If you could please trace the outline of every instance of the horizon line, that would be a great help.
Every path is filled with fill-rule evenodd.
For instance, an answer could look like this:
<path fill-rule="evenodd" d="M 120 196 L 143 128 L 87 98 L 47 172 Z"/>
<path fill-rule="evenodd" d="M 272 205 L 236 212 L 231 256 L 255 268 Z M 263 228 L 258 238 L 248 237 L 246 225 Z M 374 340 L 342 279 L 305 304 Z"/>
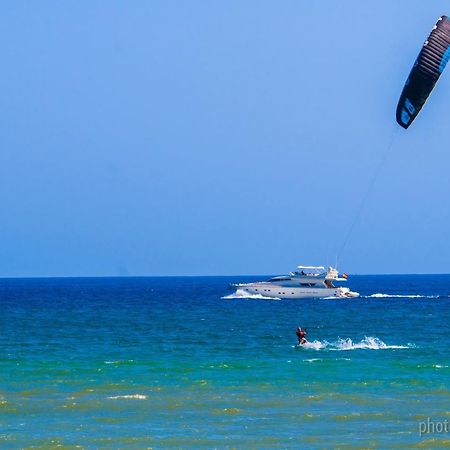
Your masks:
<path fill-rule="evenodd" d="M 271 277 L 275 274 L 231 274 L 221 275 L 217 274 L 199 275 L 172 275 L 167 275 L 54 275 L 56 276 L 48 275 L 42 276 L 38 275 L 34 276 L 0 276 L 0 280 L 11 280 L 15 279 L 19 280 L 34 279 L 77 279 L 120 278 L 199 278 L 201 277 L 206 278 L 221 277 L 225 278 L 234 277 Z M 450 275 L 450 273 L 444 272 L 434 273 L 429 272 L 425 273 L 348 273 L 349 277 L 354 276 L 422 276 L 445 275 Z"/>

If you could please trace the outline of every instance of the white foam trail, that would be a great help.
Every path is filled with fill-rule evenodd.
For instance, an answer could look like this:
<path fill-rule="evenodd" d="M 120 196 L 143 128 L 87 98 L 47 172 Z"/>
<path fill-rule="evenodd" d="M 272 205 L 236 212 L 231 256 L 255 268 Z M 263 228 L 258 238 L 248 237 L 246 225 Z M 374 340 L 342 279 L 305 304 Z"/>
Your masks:
<path fill-rule="evenodd" d="M 315 341 L 308 342 L 300 346 L 309 349 L 319 350 L 325 348 L 327 348 L 326 347 L 328 343 L 325 341 L 323 342 L 315 340 Z"/>
<path fill-rule="evenodd" d="M 411 344 L 405 345 L 388 345 L 376 337 L 366 337 L 359 342 L 354 343 L 350 338 L 344 339 L 339 338 L 336 342 L 320 341 L 314 341 L 301 345 L 295 346 L 307 349 L 320 350 L 327 349 L 331 351 L 344 351 L 361 349 L 374 350 L 401 349 L 407 349 L 413 347 Z"/>
<path fill-rule="evenodd" d="M 242 289 L 237 289 L 234 293 L 226 296 L 222 297 L 222 299 L 252 299 L 273 300 L 281 300 L 280 298 L 276 297 L 270 297 L 259 294 L 251 294 Z"/>
<path fill-rule="evenodd" d="M 430 296 L 421 295 L 417 294 L 413 295 L 409 295 L 405 294 L 406 295 L 400 294 L 389 294 L 377 293 L 367 296 L 362 297 L 365 298 L 438 298 L 440 297 L 436 295 Z"/>
<path fill-rule="evenodd" d="M 134 399 L 143 400 L 147 399 L 147 397 L 146 395 L 138 394 L 131 394 L 133 395 L 129 395 L 111 396 L 107 398 L 110 399 L 114 399 L 112 400 L 123 399 Z"/>
<path fill-rule="evenodd" d="M 404 349 L 409 348 L 408 346 L 388 345 L 379 339 L 375 337 L 366 337 L 358 343 L 354 343 L 350 338 L 346 339 L 340 339 L 334 344 L 336 350 L 343 350 L 366 349 L 378 350 L 383 349 Z"/>

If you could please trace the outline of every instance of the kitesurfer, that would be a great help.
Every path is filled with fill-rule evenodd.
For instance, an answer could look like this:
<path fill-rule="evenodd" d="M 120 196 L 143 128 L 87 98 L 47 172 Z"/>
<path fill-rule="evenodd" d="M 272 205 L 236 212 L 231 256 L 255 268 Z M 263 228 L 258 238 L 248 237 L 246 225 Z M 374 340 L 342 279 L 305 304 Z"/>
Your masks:
<path fill-rule="evenodd" d="M 305 330 L 300 327 L 298 327 L 296 331 L 296 334 L 298 338 L 298 344 L 301 345 L 307 343 L 306 336 L 306 330 Z"/>

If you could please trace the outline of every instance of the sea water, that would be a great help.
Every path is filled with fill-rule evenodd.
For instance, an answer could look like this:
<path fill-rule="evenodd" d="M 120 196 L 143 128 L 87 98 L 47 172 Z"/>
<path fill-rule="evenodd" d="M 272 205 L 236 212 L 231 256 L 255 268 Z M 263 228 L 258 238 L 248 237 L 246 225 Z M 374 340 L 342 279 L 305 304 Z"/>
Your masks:
<path fill-rule="evenodd" d="M 450 445 L 450 436 L 444 425 L 449 420 L 450 368 L 450 275 L 412 276 L 352 276 L 347 284 L 362 296 L 354 299 L 275 300 L 243 297 L 228 290 L 229 283 L 261 279 L 257 277 L 97 278 L 74 279 L 5 279 L 0 282 L 0 448 L 306 448 L 424 448 Z M 296 326 L 306 327 L 310 345 L 297 349 Z M 442 428 L 430 427 L 441 422 Z"/>

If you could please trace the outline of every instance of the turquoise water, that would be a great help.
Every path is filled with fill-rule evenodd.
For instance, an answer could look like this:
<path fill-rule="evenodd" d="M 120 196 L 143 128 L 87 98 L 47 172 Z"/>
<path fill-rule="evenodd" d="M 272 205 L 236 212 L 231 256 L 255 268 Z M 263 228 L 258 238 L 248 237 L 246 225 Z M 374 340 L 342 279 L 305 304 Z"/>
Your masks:
<path fill-rule="evenodd" d="M 422 448 L 450 446 L 449 433 L 418 434 L 420 423 L 429 419 L 443 422 L 449 420 L 450 368 L 450 275 L 434 276 L 352 276 L 348 286 L 362 294 L 362 298 L 341 300 L 266 300 L 227 298 L 229 282 L 259 279 L 247 277 L 137 278 L 0 280 L 0 448 L 162 448 Z M 297 325 L 305 326 L 316 348 L 295 349 Z"/>

